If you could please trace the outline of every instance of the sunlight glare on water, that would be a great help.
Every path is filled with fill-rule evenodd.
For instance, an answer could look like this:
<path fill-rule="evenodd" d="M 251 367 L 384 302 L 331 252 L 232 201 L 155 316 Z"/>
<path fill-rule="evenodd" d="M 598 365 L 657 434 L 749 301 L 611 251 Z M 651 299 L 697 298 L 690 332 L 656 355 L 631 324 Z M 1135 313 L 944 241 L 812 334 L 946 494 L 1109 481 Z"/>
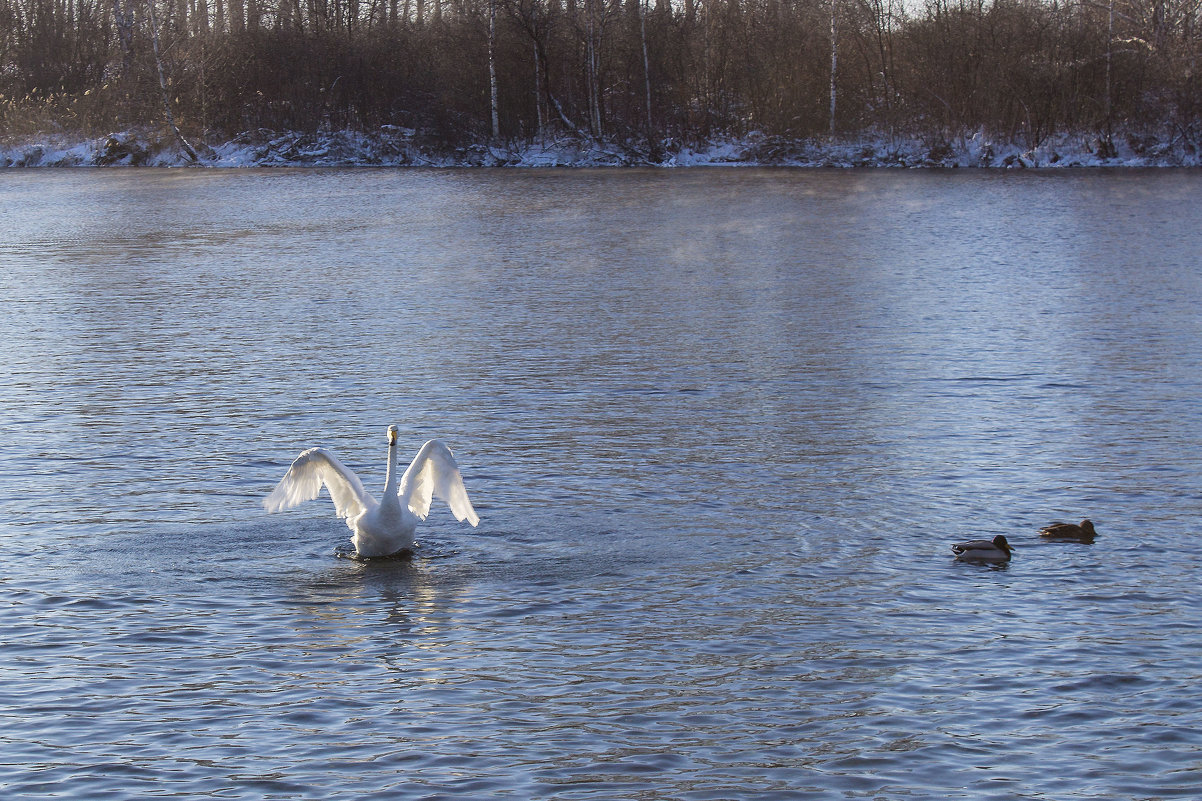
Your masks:
<path fill-rule="evenodd" d="M 1193 552 L 1202 504 L 1202 178 L 1191 172 L 839 172 L 744 169 L 680 171 L 146 170 L 9 172 L 0 176 L 0 342 L 0 604 L 0 786 L 8 797 L 739 799 L 743 798 L 1194 799 L 1202 790 L 1199 606 Z M 482 524 L 473 531 L 436 501 L 413 561 L 347 559 L 348 531 L 325 498 L 271 517 L 258 505 L 303 447 L 329 446 L 378 493 L 390 422 L 400 425 L 403 461 L 431 436 L 453 447 Z M 997 567 L 954 562 L 949 543 L 1002 533 L 1017 547 L 1014 561 Z M 1093 545 L 1039 541 L 1040 525 L 1090 516 L 1101 533 Z"/>

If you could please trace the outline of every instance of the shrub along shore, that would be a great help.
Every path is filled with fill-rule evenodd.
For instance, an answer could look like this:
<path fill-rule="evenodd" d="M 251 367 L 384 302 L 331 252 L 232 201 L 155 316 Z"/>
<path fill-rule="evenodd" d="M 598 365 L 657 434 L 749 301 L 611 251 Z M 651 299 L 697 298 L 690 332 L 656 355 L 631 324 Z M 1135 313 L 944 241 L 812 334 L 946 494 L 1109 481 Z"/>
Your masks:
<path fill-rule="evenodd" d="M 922 4 L 885 0 L 0 0 L 0 163 L 15 164 L 674 164 L 718 163 L 1016 167 L 1073 164 L 1196 164 L 1202 141 L 1202 31 L 1199 0 L 927 0 Z"/>

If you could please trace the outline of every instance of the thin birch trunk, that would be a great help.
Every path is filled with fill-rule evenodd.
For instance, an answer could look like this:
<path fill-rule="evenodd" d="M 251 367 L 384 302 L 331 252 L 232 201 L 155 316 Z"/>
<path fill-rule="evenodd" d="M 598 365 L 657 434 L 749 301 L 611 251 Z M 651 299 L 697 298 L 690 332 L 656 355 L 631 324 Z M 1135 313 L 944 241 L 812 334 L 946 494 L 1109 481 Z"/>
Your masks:
<path fill-rule="evenodd" d="M 496 0 L 490 0 L 489 11 L 488 65 L 489 69 L 491 124 L 492 137 L 495 141 L 499 138 L 498 90 L 495 61 L 496 31 Z"/>
<path fill-rule="evenodd" d="M 651 85 L 649 73 L 649 62 L 645 23 L 646 14 L 644 0 L 639 0 L 639 11 L 640 31 L 645 83 L 646 107 L 646 134 L 649 141 L 652 135 L 652 108 Z"/>
<path fill-rule="evenodd" d="M 837 6 L 835 0 L 830 0 L 831 4 L 830 23 L 830 44 L 831 48 L 830 59 L 830 92 L 829 115 L 829 137 L 834 138 L 836 131 L 836 101 L 837 49 L 837 33 L 836 14 Z"/>
<path fill-rule="evenodd" d="M 537 134 L 540 142 L 545 142 L 542 92 L 541 81 L 541 67 L 539 49 L 537 42 L 534 43 L 535 98 L 537 125 Z"/>
<path fill-rule="evenodd" d="M 197 162 L 198 158 L 195 150 L 182 133 L 175 122 L 170 102 L 169 91 L 161 56 L 159 41 L 158 27 L 155 10 L 155 0 L 151 0 L 148 4 L 151 33 L 152 48 L 157 70 L 161 95 L 166 121 L 173 132 L 190 161 Z"/>

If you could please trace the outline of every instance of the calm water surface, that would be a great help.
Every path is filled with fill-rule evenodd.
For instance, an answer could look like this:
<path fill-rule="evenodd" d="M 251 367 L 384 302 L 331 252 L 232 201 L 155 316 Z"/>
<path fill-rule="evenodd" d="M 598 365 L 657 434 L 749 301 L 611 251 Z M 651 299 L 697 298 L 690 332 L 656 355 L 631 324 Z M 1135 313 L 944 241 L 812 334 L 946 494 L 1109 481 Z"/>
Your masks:
<path fill-rule="evenodd" d="M 6 798 L 36 798 L 1087 799 L 1197 798 L 1202 791 L 1202 607 L 1196 551 L 1202 496 L 1202 174 L 1191 172 L 958 173 L 759 171 L 77 171 L 0 174 L 0 789 Z M 473 531 L 439 505 L 422 528 L 415 560 L 364 563 L 345 557 L 348 533 L 325 498 L 271 517 L 258 504 L 303 447 L 331 447 L 375 489 L 383 484 L 386 425 L 396 422 L 408 453 L 434 435 L 453 445 L 482 523 Z M 950 542 L 1001 533 L 1018 547 L 1002 568 L 954 563 Z M 1040 542 L 1040 525 L 1090 516 L 1102 532 L 1094 545 Z"/>

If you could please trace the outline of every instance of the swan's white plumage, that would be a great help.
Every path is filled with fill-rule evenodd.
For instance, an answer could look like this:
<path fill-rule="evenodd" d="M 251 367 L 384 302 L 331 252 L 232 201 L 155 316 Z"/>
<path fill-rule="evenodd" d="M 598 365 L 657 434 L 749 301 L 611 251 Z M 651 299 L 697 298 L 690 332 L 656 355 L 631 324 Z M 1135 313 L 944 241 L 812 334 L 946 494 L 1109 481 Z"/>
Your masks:
<path fill-rule="evenodd" d="M 323 448 L 315 447 L 302 452 L 294 461 L 286 474 L 271 494 L 264 499 L 263 504 L 268 512 L 275 512 L 295 507 L 301 503 L 317 498 L 323 485 L 328 488 L 339 518 L 356 518 L 377 502 L 364 488 L 359 478 L 329 451 Z"/>
<path fill-rule="evenodd" d="M 439 440 L 431 440 L 425 443 L 402 477 L 398 492 L 403 503 L 421 520 L 425 520 L 429 512 L 433 496 L 437 496 L 446 502 L 458 521 L 466 520 L 474 527 L 478 525 L 479 520 L 469 500 L 456 462 L 450 449 Z"/>
<path fill-rule="evenodd" d="M 358 554 L 365 557 L 384 556 L 413 548 L 416 524 L 428 516 L 433 498 L 438 497 L 447 503 L 457 520 L 466 520 L 475 528 L 479 520 L 468 498 L 458 466 L 450 449 L 442 441 L 432 440 L 425 443 L 399 481 L 396 475 L 396 426 L 389 427 L 389 451 L 387 475 L 382 499 L 378 502 L 366 491 L 358 477 L 329 451 L 323 448 L 310 448 L 299 455 L 277 486 L 262 502 L 268 512 L 280 511 L 318 497 L 322 486 L 327 487 L 339 516 L 345 518 Z"/>

